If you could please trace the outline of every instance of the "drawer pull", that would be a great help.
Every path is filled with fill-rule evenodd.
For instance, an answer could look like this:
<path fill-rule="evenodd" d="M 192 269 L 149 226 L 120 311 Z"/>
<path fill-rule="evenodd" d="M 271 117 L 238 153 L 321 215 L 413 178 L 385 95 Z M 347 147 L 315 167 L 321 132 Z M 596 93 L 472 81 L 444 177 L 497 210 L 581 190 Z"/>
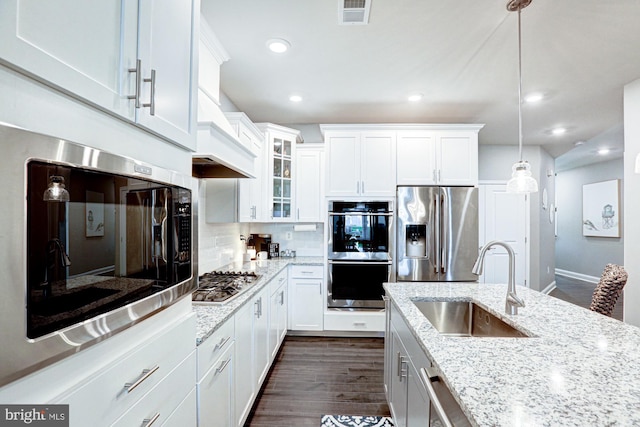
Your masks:
<path fill-rule="evenodd" d="M 219 350 L 225 346 L 227 342 L 231 339 L 231 336 L 229 336 L 225 338 L 221 338 L 220 342 L 217 344 L 215 346 L 212 352 L 213 353 L 217 352 Z"/>
<path fill-rule="evenodd" d="M 160 417 L 160 413 L 156 413 L 152 418 L 148 419 L 144 419 L 141 427 L 149 427 L 153 425 L 158 419 Z"/>
<path fill-rule="evenodd" d="M 125 389 L 127 393 L 130 393 L 159 369 L 159 365 L 155 365 L 153 368 L 149 369 L 144 369 L 141 374 L 140 376 L 135 382 L 131 383 L 127 383 L 124 385 L 124 389 Z"/>
<path fill-rule="evenodd" d="M 231 357 L 228 357 L 230 358 L 223 362 L 222 362 L 220 366 L 217 368 L 216 369 L 214 376 L 215 376 L 223 372 L 224 370 L 231 361 Z"/>

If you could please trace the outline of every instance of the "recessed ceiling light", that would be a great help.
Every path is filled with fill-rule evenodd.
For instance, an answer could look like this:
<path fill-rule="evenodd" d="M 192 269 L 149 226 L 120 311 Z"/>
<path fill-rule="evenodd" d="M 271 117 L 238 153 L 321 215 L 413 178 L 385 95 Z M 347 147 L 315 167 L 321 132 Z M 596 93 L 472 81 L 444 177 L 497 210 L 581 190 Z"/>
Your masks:
<path fill-rule="evenodd" d="M 598 154 L 603 155 L 605 155 L 609 153 L 611 151 L 607 148 L 603 148 L 598 150 Z"/>
<path fill-rule="evenodd" d="M 578 147 L 579 146 L 584 145 L 585 143 L 584 141 L 580 140 L 581 141 L 576 141 L 574 144 L 574 146 Z"/>
<path fill-rule="evenodd" d="M 551 131 L 552 134 L 557 136 L 566 133 L 566 128 L 563 128 L 559 127 L 561 128 L 556 128 Z"/>
<path fill-rule="evenodd" d="M 267 46 L 272 52 L 279 53 L 283 53 L 287 51 L 290 47 L 291 46 L 289 42 L 283 39 L 271 39 L 267 41 Z"/>
<path fill-rule="evenodd" d="M 541 101 L 543 98 L 544 100 L 544 94 L 540 93 L 532 93 L 528 95 L 524 98 L 524 99 L 526 103 L 535 103 Z"/>
<path fill-rule="evenodd" d="M 290 101 L 293 102 L 301 102 L 303 100 L 302 96 L 298 95 L 291 95 L 289 98 Z"/>
<path fill-rule="evenodd" d="M 408 101 L 412 102 L 416 102 L 420 101 L 423 97 L 423 95 L 421 94 L 413 94 L 408 96 Z"/>

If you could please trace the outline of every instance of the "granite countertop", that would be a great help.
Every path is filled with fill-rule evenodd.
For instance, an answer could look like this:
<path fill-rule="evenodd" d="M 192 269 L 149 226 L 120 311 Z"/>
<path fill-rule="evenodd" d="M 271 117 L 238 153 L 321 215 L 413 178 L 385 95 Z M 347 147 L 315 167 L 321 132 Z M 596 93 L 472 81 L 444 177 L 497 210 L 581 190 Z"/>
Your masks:
<path fill-rule="evenodd" d="M 515 316 L 504 314 L 506 284 L 436 283 L 385 283 L 387 294 L 396 305 L 423 349 L 441 372 L 441 376 L 472 423 L 481 426 L 640 426 L 640 329 L 616 320 L 529 289 L 518 286 L 517 292 L 527 303 Z M 411 301 L 460 297 L 473 299 L 507 322 L 535 336 L 527 338 L 470 338 L 441 336 Z"/>
<path fill-rule="evenodd" d="M 324 261 L 323 257 L 296 257 L 292 258 L 276 258 L 268 260 L 260 260 L 256 261 L 231 263 L 221 267 L 217 270 L 242 271 L 252 271 L 261 276 L 257 283 L 229 302 L 220 304 L 193 304 L 193 310 L 196 314 L 197 326 L 196 344 L 199 345 L 210 336 L 244 304 L 248 300 L 266 286 L 269 281 L 290 264 L 297 265 L 323 265 Z"/>

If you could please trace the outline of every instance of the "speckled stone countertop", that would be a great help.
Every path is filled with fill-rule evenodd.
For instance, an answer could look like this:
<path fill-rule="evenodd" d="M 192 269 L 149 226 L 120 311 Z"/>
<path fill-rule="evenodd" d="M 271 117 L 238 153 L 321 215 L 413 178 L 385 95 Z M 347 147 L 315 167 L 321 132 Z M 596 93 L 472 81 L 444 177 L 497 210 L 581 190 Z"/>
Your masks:
<path fill-rule="evenodd" d="M 518 287 L 517 292 L 527 304 L 514 316 L 504 314 L 506 285 L 467 283 L 385 283 L 387 294 L 396 305 L 423 349 L 441 372 L 441 376 L 472 423 L 481 426 L 640 426 L 640 328 L 635 327 L 526 288 Z M 527 338 L 473 338 L 441 336 L 411 301 L 450 298 L 473 299 L 508 323 L 535 336 Z"/>
<path fill-rule="evenodd" d="M 217 270 L 242 271 L 253 271 L 260 276 L 257 283 L 229 302 L 221 304 L 193 304 L 193 310 L 196 314 L 197 326 L 196 344 L 199 345 L 207 338 L 238 310 L 244 303 L 266 286 L 269 281 L 290 264 L 297 265 L 323 265 L 324 261 L 322 257 L 297 257 L 293 258 L 283 258 L 245 262 L 231 263 L 220 268 Z"/>

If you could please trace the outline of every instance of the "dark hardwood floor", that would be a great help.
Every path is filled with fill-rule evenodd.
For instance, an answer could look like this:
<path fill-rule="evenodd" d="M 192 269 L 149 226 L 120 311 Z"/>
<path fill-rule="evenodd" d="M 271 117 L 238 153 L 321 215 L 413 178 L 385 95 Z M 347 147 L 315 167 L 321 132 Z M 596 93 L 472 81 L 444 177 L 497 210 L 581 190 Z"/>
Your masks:
<path fill-rule="evenodd" d="M 384 362 L 384 343 L 382 338 L 347 338 L 297 337 L 287 336 L 284 342 L 269 375 L 244 427 L 278 426 L 283 427 L 318 427 L 322 415 L 329 414 L 390 416 L 384 392 L 383 378 Z"/>
<path fill-rule="evenodd" d="M 556 283 L 556 288 L 549 295 L 577 305 L 585 308 L 589 308 L 596 284 L 556 275 L 555 277 Z M 612 314 L 612 317 L 622 321 L 623 311 L 624 292 L 619 298 Z"/>

